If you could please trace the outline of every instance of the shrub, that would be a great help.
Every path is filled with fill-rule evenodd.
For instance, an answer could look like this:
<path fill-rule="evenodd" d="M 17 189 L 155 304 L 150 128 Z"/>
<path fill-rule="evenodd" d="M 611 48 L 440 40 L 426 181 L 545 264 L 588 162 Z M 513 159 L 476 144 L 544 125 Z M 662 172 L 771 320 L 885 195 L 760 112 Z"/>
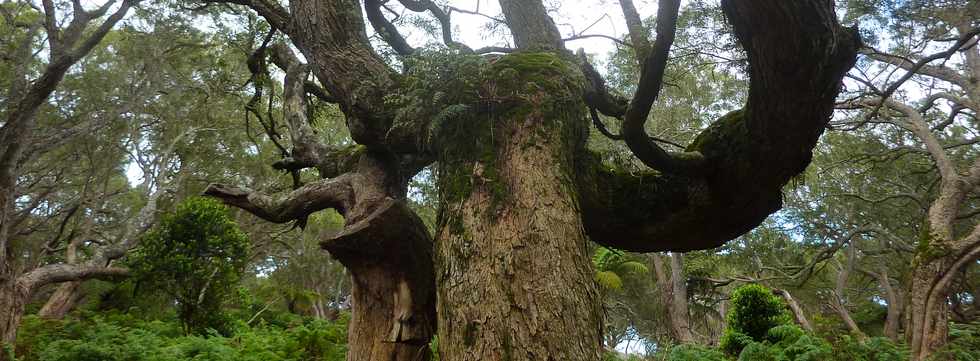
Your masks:
<path fill-rule="evenodd" d="M 740 332 L 729 329 L 726 329 L 720 340 L 720 348 L 725 354 L 733 356 L 739 355 L 746 346 L 755 342 L 751 337 Z"/>
<path fill-rule="evenodd" d="M 786 307 L 780 298 L 772 293 L 768 288 L 757 284 L 747 284 L 735 290 L 731 297 L 732 310 L 728 316 L 728 328 L 746 335 L 757 341 L 761 341 L 765 339 L 770 329 L 780 325 L 788 324 L 792 321 Z"/>
<path fill-rule="evenodd" d="M 249 245 L 248 239 L 229 216 L 227 208 L 218 201 L 206 198 L 193 197 L 178 205 L 175 213 L 164 217 L 161 223 L 148 234 L 133 257 L 134 271 L 140 280 L 169 294 L 176 299 L 178 308 L 177 314 L 187 333 L 204 334 L 209 328 L 227 332 L 227 318 L 220 308 L 236 287 L 246 264 Z"/>
<path fill-rule="evenodd" d="M 888 338 L 878 337 L 871 338 L 862 342 L 850 336 L 841 336 L 835 343 L 834 348 L 834 359 L 844 361 L 903 361 L 909 359 L 909 351 L 902 346 L 896 344 Z"/>
<path fill-rule="evenodd" d="M 672 349 L 667 358 L 667 361 L 726 361 L 725 355 L 720 351 L 705 346 L 692 344 L 683 344 L 677 346 Z"/>
<path fill-rule="evenodd" d="M 85 361 L 89 360 L 106 361 L 173 361 L 196 360 L 220 361 L 340 361 L 346 358 L 346 316 L 333 323 L 321 320 L 309 320 L 291 329 L 265 325 L 251 327 L 241 324 L 233 328 L 232 336 L 226 337 L 217 334 L 185 336 L 181 331 L 181 325 L 175 321 L 144 321 L 127 314 L 113 313 L 109 315 L 62 321 L 46 321 L 33 316 L 26 316 L 16 343 L 20 361 Z"/>
<path fill-rule="evenodd" d="M 729 355 L 738 355 L 747 346 L 754 342 L 761 342 L 767 340 L 770 329 L 791 323 L 791 317 L 781 299 L 764 286 L 756 284 L 748 284 L 738 288 L 732 293 L 731 300 L 732 309 L 727 318 L 728 324 L 721 340 L 721 348 Z"/>

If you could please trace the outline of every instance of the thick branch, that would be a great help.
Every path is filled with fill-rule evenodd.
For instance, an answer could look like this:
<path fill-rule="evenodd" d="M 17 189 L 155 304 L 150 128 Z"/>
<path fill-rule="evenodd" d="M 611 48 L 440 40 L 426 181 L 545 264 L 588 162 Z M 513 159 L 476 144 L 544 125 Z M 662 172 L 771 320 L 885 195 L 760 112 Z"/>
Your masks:
<path fill-rule="evenodd" d="M 283 223 L 306 217 L 312 213 L 323 209 L 332 208 L 343 214 L 349 209 L 353 201 L 352 176 L 343 175 L 333 179 L 324 179 L 307 184 L 282 196 L 276 197 L 253 191 L 249 189 L 216 184 L 210 184 L 203 194 L 219 199 L 226 204 L 240 208 L 270 222 Z"/>
<path fill-rule="evenodd" d="M 628 172 L 609 169 L 598 156 L 581 156 L 577 181 L 585 227 L 591 239 L 605 245 L 633 251 L 679 251 L 713 248 L 750 230 L 782 206 L 782 187 L 805 168 L 812 158 L 812 150 L 830 118 L 843 76 L 854 63 L 859 40 L 855 30 L 842 28 L 837 22 L 832 0 L 785 1 L 779 0 L 724 0 L 722 5 L 740 43 L 748 55 L 750 79 L 749 98 L 745 108 L 721 117 L 699 135 L 686 150 L 703 154 L 705 171 L 693 174 L 662 172 Z"/>
<path fill-rule="evenodd" d="M 648 37 L 647 28 L 643 25 L 642 20 L 635 7 L 632 0 L 619 0 L 626 21 L 630 37 L 630 41 L 632 42 L 637 61 L 642 64 L 651 50 L 651 46 Z"/>
<path fill-rule="evenodd" d="M 19 277 L 18 281 L 34 290 L 42 286 L 55 283 L 93 279 L 110 279 L 128 276 L 130 271 L 126 268 L 114 267 L 105 267 L 85 265 L 54 264 L 37 268 Z"/>
<path fill-rule="evenodd" d="M 384 147 L 385 138 L 394 116 L 386 109 L 385 97 L 396 84 L 395 80 L 396 74 L 371 47 L 365 29 L 360 2 L 355 0 L 320 1 L 316 0 L 297 0 L 289 2 L 293 30 L 287 33 L 306 58 L 310 60 L 317 79 L 321 81 L 329 94 L 336 98 L 345 115 L 351 136 L 357 143 L 371 147 Z"/>
<path fill-rule="evenodd" d="M 400 55 L 405 56 L 413 54 L 415 50 L 405 39 L 400 33 L 395 25 L 388 20 L 383 14 L 381 10 L 384 1 L 380 0 L 365 0 L 364 5 L 367 18 L 376 32 L 381 36 L 383 40 L 391 46 L 393 50 Z"/>
<path fill-rule="evenodd" d="M 627 109 L 624 119 L 622 133 L 624 140 L 632 152 L 648 167 L 667 173 L 696 174 L 703 171 L 704 160 L 701 154 L 694 152 L 675 154 L 669 153 L 656 144 L 646 133 L 645 125 L 651 109 L 661 90 L 670 48 L 675 36 L 680 0 L 668 0 L 659 2 L 658 11 L 657 35 L 653 48 L 642 61 L 641 74 L 637 90 Z"/>
<path fill-rule="evenodd" d="M 554 22 L 548 14 L 541 0 L 501 0 L 500 4 L 507 22 L 513 35 L 517 48 L 527 50 L 559 50 L 564 48 L 561 36 Z"/>

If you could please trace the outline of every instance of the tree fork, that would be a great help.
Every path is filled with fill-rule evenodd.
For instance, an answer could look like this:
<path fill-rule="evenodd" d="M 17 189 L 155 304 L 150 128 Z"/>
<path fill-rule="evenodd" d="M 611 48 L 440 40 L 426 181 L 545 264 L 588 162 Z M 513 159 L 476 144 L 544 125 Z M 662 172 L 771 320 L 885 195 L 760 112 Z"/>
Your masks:
<path fill-rule="evenodd" d="M 345 219 L 344 229 L 338 234 L 321 241 L 321 247 L 328 251 L 352 273 L 352 316 L 348 332 L 348 361 L 410 361 L 427 358 L 429 354 L 428 344 L 435 329 L 435 290 L 432 260 L 432 239 L 422 222 L 404 203 L 404 181 L 397 170 L 397 161 L 388 154 L 376 152 L 362 152 L 355 170 L 333 178 L 310 183 L 285 195 L 273 197 L 245 189 L 214 184 L 209 186 L 204 194 L 220 199 L 225 203 L 245 210 L 268 221 L 283 223 L 302 218 L 314 212 L 328 208 L 336 209 Z"/>

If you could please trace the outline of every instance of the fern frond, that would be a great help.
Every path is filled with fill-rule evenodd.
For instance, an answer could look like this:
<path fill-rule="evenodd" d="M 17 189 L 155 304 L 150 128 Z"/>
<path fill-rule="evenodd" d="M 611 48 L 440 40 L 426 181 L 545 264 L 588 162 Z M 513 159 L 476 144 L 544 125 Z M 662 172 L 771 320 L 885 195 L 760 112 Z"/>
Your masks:
<path fill-rule="evenodd" d="M 649 273 L 649 270 L 647 266 L 640 262 L 634 261 L 626 261 L 619 264 L 617 268 L 621 274 L 628 275 L 640 275 Z"/>
<path fill-rule="evenodd" d="M 610 290 L 621 290 L 623 286 L 623 282 L 619 275 L 613 272 L 609 271 L 600 271 L 595 274 L 595 278 L 597 282 L 602 288 Z"/>

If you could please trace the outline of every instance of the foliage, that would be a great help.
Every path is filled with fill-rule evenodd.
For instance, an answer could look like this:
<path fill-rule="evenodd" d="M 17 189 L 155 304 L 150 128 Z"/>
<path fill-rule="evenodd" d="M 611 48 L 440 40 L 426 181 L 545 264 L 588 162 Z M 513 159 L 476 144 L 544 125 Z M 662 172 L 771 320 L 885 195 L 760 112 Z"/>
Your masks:
<path fill-rule="evenodd" d="M 975 322 L 968 324 L 953 324 L 949 331 L 950 335 L 950 342 L 934 354 L 932 359 L 937 360 L 980 361 L 980 322 Z"/>
<path fill-rule="evenodd" d="M 904 346 L 896 344 L 888 338 L 879 337 L 875 337 L 862 341 L 846 335 L 838 339 L 834 346 L 834 358 L 841 360 L 868 361 L 903 361 L 908 359 L 908 351 Z"/>
<path fill-rule="evenodd" d="M 64 321 L 46 320 L 33 316 L 26 316 L 17 341 L 17 349 L 21 361 L 167 361 L 190 360 L 226 361 L 298 361 L 302 360 L 327 361 L 344 360 L 346 352 L 346 318 L 341 318 L 336 324 L 320 320 L 307 320 L 287 328 L 265 325 L 249 327 L 240 322 L 234 326 L 232 334 L 227 337 L 214 334 L 208 335 L 183 335 L 181 325 L 174 321 L 146 321 L 128 314 L 111 312 L 85 315 L 81 319 Z"/>
<path fill-rule="evenodd" d="M 721 347 L 730 355 L 738 354 L 745 347 L 749 345 L 748 341 L 760 342 L 770 340 L 770 330 L 778 326 L 785 325 L 791 323 L 791 317 L 781 299 L 764 286 L 756 284 L 747 284 L 737 289 L 732 293 L 731 300 L 732 309 L 728 316 L 728 325 L 721 342 Z"/>
<path fill-rule="evenodd" d="M 725 361 L 726 359 L 724 354 L 718 350 L 699 345 L 691 344 L 684 344 L 673 348 L 670 353 L 667 359 L 669 361 Z"/>
<path fill-rule="evenodd" d="M 158 287 L 173 296 L 178 304 L 178 315 L 186 332 L 203 333 L 209 328 L 226 331 L 226 320 L 221 308 L 225 299 L 235 288 L 244 270 L 250 241 L 229 216 L 227 208 L 217 201 L 204 198 L 190 198 L 177 206 L 175 213 L 164 217 L 161 223 L 147 235 L 133 261 L 137 277 L 151 287 Z"/>
<path fill-rule="evenodd" d="M 622 290 L 625 278 L 640 276 L 649 273 L 648 268 L 643 263 L 633 260 L 624 252 L 603 247 L 598 247 L 595 252 L 592 260 L 596 270 L 595 278 L 599 285 L 604 289 L 616 291 Z"/>

